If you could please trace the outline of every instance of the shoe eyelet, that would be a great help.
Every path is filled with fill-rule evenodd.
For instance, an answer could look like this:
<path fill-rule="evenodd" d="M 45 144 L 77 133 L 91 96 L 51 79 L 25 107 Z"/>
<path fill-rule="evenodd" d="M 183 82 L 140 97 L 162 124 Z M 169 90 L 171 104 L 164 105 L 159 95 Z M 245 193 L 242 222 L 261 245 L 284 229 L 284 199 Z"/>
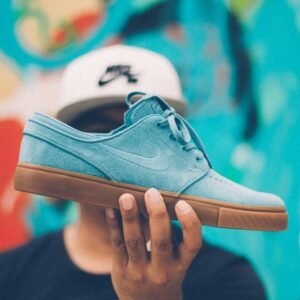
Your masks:
<path fill-rule="evenodd" d="M 198 161 L 198 163 L 201 159 L 198 155 L 196 158 L 196 161 Z"/>
<path fill-rule="evenodd" d="M 186 149 L 184 145 L 182 148 L 183 151 L 186 151 Z"/>
<path fill-rule="evenodd" d="M 157 123 L 157 127 L 161 128 L 161 124 L 159 123 Z"/>
<path fill-rule="evenodd" d="M 175 138 L 173 134 L 170 134 L 169 137 L 170 139 L 175 140 Z"/>

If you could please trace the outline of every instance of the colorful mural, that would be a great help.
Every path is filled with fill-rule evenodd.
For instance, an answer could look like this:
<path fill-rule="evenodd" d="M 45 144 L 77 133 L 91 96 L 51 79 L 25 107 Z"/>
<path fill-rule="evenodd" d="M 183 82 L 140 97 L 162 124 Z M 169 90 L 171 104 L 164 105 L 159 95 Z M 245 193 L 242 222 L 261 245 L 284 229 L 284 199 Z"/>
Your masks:
<path fill-rule="evenodd" d="M 299 170 L 300 130 L 300 62 L 298 56 L 300 48 L 300 1 L 261 1 L 213 0 L 209 1 L 155 0 L 114 1 L 96 0 L 80 1 L 36 0 L 0 1 L 1 19 L 0 56 L 0 251 L 26 241 L 31 236 L 35 236 L 60 227 L 77 217 L 76 205 L 69 203 L 50 203 L 39 197 L 32 198 L 27 195 L 15 192 L 12 187 L 13 170 L 17 161 L 22 128 L 25 121 L 34 111 L 42 111 L 49 114 L 55 114 L 59 82 L 62 68 L 73 59 L 80 55 L 103 45 L 119 43 L 141 46 L 164 54 L 174 63 L 181 77 L 185 95 L 189 102 L 188 118 L 205 143 L 215 168 L 227 176 L 250 187 L 275 193 L 285 199 L 290 218 L 288 231 L 280 233 L 247 232 L 204 227 L 205 238 L 210 241 L 244 255 L 252 262 L 265 284 L 270 299 L 299 299 L 300 295 L 297 288 L 300 268 L 299 232 L 300 206 Z"/>
<path fill-rule="evenodd" d="M 16 20 L 15 24 L 16 36 L 20 44 L 29 52 L 44 56 L 50 56 L 63 49 L 71 46 L 78 41 L 81 42 L 91 34 L 93 30 L 100 26 L 105 15 L 105 2 L 96 0 L 80 1 L 69 0 L 62 2 L 57 0 L 53 1 L 34 1 L 18 1 L 13 7 Z"/>

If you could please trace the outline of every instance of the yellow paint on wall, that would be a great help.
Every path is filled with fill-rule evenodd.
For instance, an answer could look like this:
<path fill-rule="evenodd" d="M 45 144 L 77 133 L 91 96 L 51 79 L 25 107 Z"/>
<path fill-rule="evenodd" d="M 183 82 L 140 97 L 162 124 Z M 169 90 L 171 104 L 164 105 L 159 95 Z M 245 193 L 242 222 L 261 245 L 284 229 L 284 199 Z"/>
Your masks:
<path fill-rule="evenodd" d="M 21 8 L 26 12 L 16 25 L 16 31 L 21 42 L 26 49 L 34 53 L 43 54 L 49 54 L 49 44 L 51 44 L 51 37 L 53 37 L 55 31 L 62 24 L 67 24 L 81 15 L 92 13 L 98 13 L 105 9 L 105 0 L 87 0 L 83 1 L 79 0 L 38 0 L 25 2 L 25 7 Z"/>
<path fill-rule="evenodd" d="M 20 75 L 15 65 L 5 57 L 2 55 L 0 55 L 0 102 L 4 101 L 5 100 L 14 93 L 19 86 L 21 82 Z"/>

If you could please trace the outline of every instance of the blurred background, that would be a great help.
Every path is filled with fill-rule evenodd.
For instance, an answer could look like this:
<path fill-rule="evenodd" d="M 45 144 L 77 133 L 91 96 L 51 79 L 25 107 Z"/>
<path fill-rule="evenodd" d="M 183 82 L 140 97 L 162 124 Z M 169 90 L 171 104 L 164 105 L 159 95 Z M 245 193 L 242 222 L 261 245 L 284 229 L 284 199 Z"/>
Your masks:
<path fill-rule="evenodd" d="M 300 0 L 275 0 L 271 1 L 253 0 L 188 0 L 124 0 L 120 1 L 90 0 L 18 0 L 12 1 L 0 0 L 0 39 L 0 252 L 21 244 L 32 238 L 60 228 L 78 217 L 75 203 L 51 203 L 38 196 L 33 196 L 13 191 L 13 174 L 17 162 L 23 125 L 34 110 L 54 115 L 57 108 L 57 97 L 61 73 L 65 65 L 80 55 L 102 46 L 120 43 L 144 47 L 163 54 L 171 60 L 179 72 L 185 95 L 189 103 L 188 118 L 204 142 L 215 169 L 233 180 L 255 189 L 275 193 L 284 198 L 289 214 L 289 226 L 286 232 L 274 233 L 252 232 L 204 227 L 204 235 L 207 240 L 247 257 L 254 266 L 266 287 L 269 299 L 300 299 L 300 236 L 299 232 L 300 208 L 300 56 Z"/>

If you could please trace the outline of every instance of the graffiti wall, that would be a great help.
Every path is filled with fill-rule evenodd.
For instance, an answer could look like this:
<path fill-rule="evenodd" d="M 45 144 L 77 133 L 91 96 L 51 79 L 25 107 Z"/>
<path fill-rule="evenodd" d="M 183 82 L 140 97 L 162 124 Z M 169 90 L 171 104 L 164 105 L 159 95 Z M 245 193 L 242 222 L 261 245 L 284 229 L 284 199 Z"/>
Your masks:
<path fill-rule="evenodd" d="M 270 299 L 299 299 L 300 295 L 297 289 L 297 280 L 300 276 L 299 234 L 300 190 L 298 182 L 300 177 L 300 100 L 300 62 L 298 54 L 300 50 L 300 1 L 229 0 L 225 1 L 139 0 L 129 1 L 84 0 L 50 0 L 2 0 L 0 4 L 0 173 L 0 252 L 25 242 L 30 238 L 61 227 L 77 217 L 76 205 L 69 203 L 48 203 L 43 198 L 15 192 L 12 184 L 24 122 L 35 110 L 54 115 L 57 108 L 57 98 L 61 73 L 65 65 L 80 55 L 104 45 L 122 43 L 144 47 L 166 55 L 175 65 L 180 75 L 185 95 L 189 102 L 188 118 L 205 143 L 215 168 L 231 179 L 253 188 L 278 194 L 286 201 L 289 215 L 289 228 L 287 232 L 275 233 L 249 232 L 211 228 L 203 229 L 206 239 L 245 256 L 252 262 L 265 284 Z"/>

